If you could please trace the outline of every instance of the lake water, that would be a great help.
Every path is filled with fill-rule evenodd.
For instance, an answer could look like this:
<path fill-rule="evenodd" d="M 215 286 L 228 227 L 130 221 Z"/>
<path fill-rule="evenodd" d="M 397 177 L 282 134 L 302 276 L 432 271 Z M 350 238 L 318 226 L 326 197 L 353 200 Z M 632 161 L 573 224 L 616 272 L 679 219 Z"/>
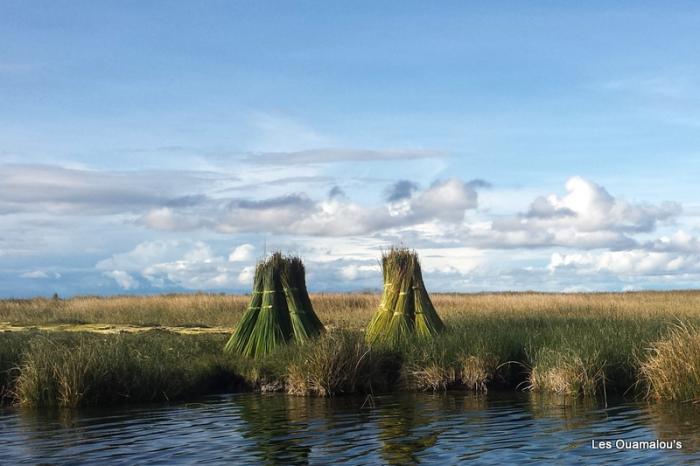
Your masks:
<path fill-rule="evenodd" d="M 346 397 L 329 400 L 286 396 L 278 394 L 241 394 L 210 397 L 201 402 L 175 405 L 57 412 L 49 414 L 13 409 L 0 412 L 0 464 L 192 464 L 399 464 L 428 463 L 523 464 L 540 462 L 566 464 L 601 464 L 615 461 L 624 464 L 700 464 L 700 408 L 685 404 L 646 404 L 608 400 L 607 406 L 595 403 L 571 403 L 559 398 L 543 398 L 528 394 L 492 394 L 481 396 L 460 393 L 432 394 L 404 393 L 366 398 Z M 616 440 L 682 442 L 682 449 L 617 449 L 613 444 Z M 613 442 L 612 449 L 592 449 L 592 440 Z"/>

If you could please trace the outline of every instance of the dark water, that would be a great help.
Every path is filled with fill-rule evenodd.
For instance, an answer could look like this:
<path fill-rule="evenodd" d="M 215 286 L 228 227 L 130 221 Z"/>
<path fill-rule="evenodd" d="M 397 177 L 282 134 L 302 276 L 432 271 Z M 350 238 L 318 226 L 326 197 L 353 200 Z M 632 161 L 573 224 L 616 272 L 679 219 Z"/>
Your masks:
<path fill-rule="evenodd" d="M 419 463 L 450 464 L 465 463 L 506 465 L 518 463 L 601 464 L 614 461 L 624 464 L 700 464 L 700 407 L 677 404 L 647 404 L 609 401 L 608 406 L 580 402 L 575 404 L 556 398 L 539 398 L 529 394 L 480 396 L 448 393 L 444 394 L 403 394 L 374 397 L 373 404 L 363 398 L 339 398 L 330 400 L 272 395 L 246 394 L 212 397 L 203 403 L 42 414 L 25 410 L 0 411 L 0 464 L 193 464 L 404 464 Z M 683 449 L 593 450 L 590 441 L 611 439 L 681 441 Z"/>

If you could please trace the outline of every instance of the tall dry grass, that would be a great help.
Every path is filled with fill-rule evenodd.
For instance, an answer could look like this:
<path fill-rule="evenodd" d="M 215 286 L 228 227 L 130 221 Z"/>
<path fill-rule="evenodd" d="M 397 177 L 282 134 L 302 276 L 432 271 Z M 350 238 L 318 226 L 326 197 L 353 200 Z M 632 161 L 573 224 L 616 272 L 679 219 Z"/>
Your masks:
<path fill-rule="evenodd" d="M 592 397 L 614 392 L 631 394 L 646 386 L 651 399 L 700 400 L 699 358 L 700 292 L 669 292 L 562 294 L 526 293 L 462 294 L 434 294 L 433 301 L 449 330 L 433 339 L 417 339 L 391 351 L 364 344 L 363 331 L 379 303 L 379 295 L 370 293 L 314 294 L 311 298 L 319 316 L 329 331 L 320 339 L 301 345 L 289 345 L 258 362 L 221 354 L 227 334 L 187 335 L 153 332 L 142 335 L 71 336 L 60 332 L 0 333 L 0 396 L 13 397 L 31 405 L 81 405 L 183 397 L 214 377 L 242 376 L 251 387 L 323 395 L 392 388 L 428 390 L 461 389 L 481 391 L 496 388 L 529 388 L 538 393 L 554 392 L 576 397 Z M 141 297 L 10 300 L 0 301 L 0 320 L 28 326 L 71 322 L 176 326 L 211 326 L 234 328 L 248 303 L 248 297 L 195 294 Z M 126 380 L 132 391 L 124 398 L 125 384 L 116 393 L 109 388 L 120 386 L 113 380 Z M 365 366 L 365 352 L 372 356 L 372 364 Z M 687 323 L 681 329 L 670 330 L 680 321 Z M 50 342 L 34 341 L 38 334 Z M 176 387 L 190 387 L 181 394 Z M 187 374 L 202 374 L 201 380 Z"/>
<path fill-rule="evenodd" d="M 616 319 L 631 318 L 636 320 L 659 319 L 700 319 L 700 291 L 672 291 L 666 292 L 592 293 L 480 293 L 472 294 L 450 293 L 435 293 L 430 295 L 439 314 L 448 324 L 469 319 L 493 318 L 495 314 L 504 319 L 517 317 L 582 319 L 597 318 Z M 87 323 L 177 326 L 234 326 L 243 314 L 249 301 L 249 296 L 196 293 L 149 296 L 81 297 L 62 300 L 44 298 L 0 300 L 0 321 L 28 325 L 38 325 L 56 323 Z M 311 297 L 314 308 L 327 328 L 364 329 L 379 305 L 380 295 L 376 293 L 314 293 Z"/>
<path fill-rule="evenodd" d="M 337 331 L 322 336 L 319 340 L 304 345 L 298 353 L 297 357 L 287 366 L 286 383 L 288 393 L 296 395 L 313 395 L 325 397 L 346 393 L 368 392 L 386 390 L 391 383 L 392 373 L 397 373 L 400 363 L 395 353 L 378 351 L 370 347 L 358 332 L 344 331 Z"/>
<path fill-rule="evenodd" d="M 166 332 L 153 331 L 146 334 L 103 335 L 56 332 L 28 332 L 12 365 L 16 368 L 6 379 L 8 397 L 12 402 L 29 407 L 56 407 L 65 408 L 176 400 L 220 390 L 234 388 L 243 383 L 235 363 L 221 354 L 220 348 L 224 341 L 223 336 L 203 335 L 179 335 Z M 0 354 L 5 353 L 20 335 L 0 335 Z"/>
<path fill-rule="evenodd" d="M 652 343 L 640 366 L 641 380 L 647 389 L 647 397 L 658 400 L 672 400 L 700 402 L 700 331 L 697 326 L 685 323 L 679 323 L 672 328 L 665 337 Z"/>

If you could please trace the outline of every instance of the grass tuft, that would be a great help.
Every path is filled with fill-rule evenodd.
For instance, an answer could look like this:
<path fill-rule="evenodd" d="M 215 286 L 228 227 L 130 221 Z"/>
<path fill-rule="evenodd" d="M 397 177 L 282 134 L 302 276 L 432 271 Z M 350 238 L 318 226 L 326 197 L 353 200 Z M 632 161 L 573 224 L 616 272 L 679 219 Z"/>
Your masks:
<path fill-rule="evenodd" d="M 491 355 L 486 354 L 479 356 L 472 355 L 460 357 L 460 382 L 468 389 L 477 392 L 488 392 L 488 386 L 497 375 L 499 368 L 498 359 Z"/>
<path fill-rule="evenodd" d="M 15 403 L 30 407 L 57 407 L 66 408 L 174 400 L 187 398 L 213 391 L 239 388 L 243 382 L 232 365 L 221 356 L 212 343 L 221 341 L 210 337 L 176 335 L 158 331 L 135 335 L 53 334 L 37 334 L 32 336 L 22 354 L 17 375 L 13 382 L 12 394 Z"/>
<path fill-rule="evenodd" d="M 328 333 L 313 343 L 301 346 L 297 360 L 291 363 L 287 371 L 287 393 L 295 395 L 313 395 L 325 397 L 353 393 L 370 393 L 375 389 L 379 390 L 386 389 L 390 382 L 392 372 L 391 367 L 393 354 L 374 351 L 367 345 L 361 335 L 356 332 L 338 331 Z"/>
<path fill-rule="evenodd" d="M 605 395 L 605 362 L 601 360 L 597 352 L 584 356 L 568 351 L 557 351 L 545 347 L 537 350 L 534 354 L 527 389 L 532 391 L 545 392 L 573 396 L 594 397 L 600 394 Z"/>
<path fill-rule="evenodd" d="M 652 343 L 648 351 L 648 358 L 640 364 L 641 382 L 646 386 L 646 396 L 651 399 L 659 399 L 700 402 L 700 332 L 695 325 L 688 323 L 679 323 L 670 330 L 665 338 Z"/>

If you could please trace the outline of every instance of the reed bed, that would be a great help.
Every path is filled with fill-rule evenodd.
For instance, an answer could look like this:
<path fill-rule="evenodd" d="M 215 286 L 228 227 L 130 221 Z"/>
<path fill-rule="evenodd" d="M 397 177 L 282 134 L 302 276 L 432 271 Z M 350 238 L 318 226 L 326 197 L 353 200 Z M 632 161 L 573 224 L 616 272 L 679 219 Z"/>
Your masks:
<path fill-rule="evenodd" d="M 250 303 L 250 294 L 236 295 L 194 293 L 147 296 L 79 297 L 67 299 L 35 298 L 0 300 L 0 321 L 24 325 L 66 324 L 75 323 L 116 324 L 152 326 L 235 327 Z M 658 318 L 667 320 L 700 318 L 700 291 L 671 291 L 663 292 L 589 293 L 537 293 L 533 292 L 501 293 L 431 293 L 432 302 L 446 325 L 468 319 L 492 318 L 496 315 L 505 318 L 521 317 L 594 318 L 629 318 L 641 321 Z M 326 327 L 359 330 L 365 328 L 380 304 L 381 294 L 377 292 L 356 293 L 311 293 L 310 298 L 316 313 Z"/>
<path fill-rule="evenodd" d="M 28 407 L 40 407 L 71 408 L 81 406 L 99 406 L 129 403 L 158 402 L 185 399 L 212 392 L 240 389 L 245 382 L 238 374 L 240 370 L 219 351 L 225 337 L 206 335 L 178 335 L 167 332 L 154 331 L 143 334 L 101 335 L 89 333 L 28 332 L 24 335 L 14 333 L 0 335 L 0 352 L 2 356 L 6 401 Z"/>
<path fill-rule="evenodd" d="M 327 323 L 328 331 L 317 340 L 289 344 L 255 360 L 221 353 L 227 334 L 183 335 L 162 331 L 117 335 L 33 331 L 0 333 L 0 397 L 7 402 L 35 406 L 79 406 L 181 399 L 229 387 L 286 391 L 299 394 L 327 396 L 356 392 L 380 392 L 386 390 L 439 390 L 450 389 L 480 391 L 502 389 L 531 390 L 537 393 L 559 393 L 570 398 L 602 397 L 613 393 L 657 399 L 700 400 L 699 368 L 700 292 L 646 292 L 642 293 L 558 294 L 528 293 L 479 294 L 436 294 L 431 297 L 448 329 L 428 340 L 409 340 L 392 349 L 371 348 L 363 331 L 381 300 L 378 294 L 313 294 L 309 297 L 320 319 Z M 89 322 L 110 314 L 112 321 L 186 326 L 190 324 L 236 326 L 250 302 L 250 296 L 178 295 L 157 297 L 77 298 L 69 300 L 0 301 L 0 319 L 28 326 L 74 318 Z M 200 316 L 195 306 L 206 303 Z M 152 321 L 158 315 L 163 322 Z"/>
<path fill-rule="evenodd" d="M 648 398 L 659 400 L 667 399 L 700 403 L 700 332 L 697 325 L 680 323 L 673 326 L 665 337 L 651 344 L 647 351 L 648 356 L 641 361 L 640 370 L 642 377 L 641 381 L 646 387 L 646 394 Z"/>
<path fill-rule="evenodd" d="M 301 348 L 296 357 L 289 365 L 287 369 L 286 389 L 289 394 L 298 395 L 313 395 L 325 397 L 345 393 L 369 392 L 386 390 L 391 386 L 392 374 L 398 374 L 399 356 L 393 353 L 378 351 L 369 347 L 357 333 L 345 331 L 337 331 L 326 336 Z"/>

